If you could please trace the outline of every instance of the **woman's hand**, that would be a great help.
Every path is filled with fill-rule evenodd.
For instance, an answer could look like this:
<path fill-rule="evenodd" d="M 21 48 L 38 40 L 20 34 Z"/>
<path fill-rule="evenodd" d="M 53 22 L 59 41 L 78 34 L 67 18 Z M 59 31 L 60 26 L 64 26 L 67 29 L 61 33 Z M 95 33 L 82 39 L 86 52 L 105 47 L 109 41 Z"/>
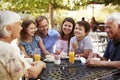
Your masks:
<path fill-rule="evenodd" d="M 37 64 L 41 65 L 43 68 L 46 68 L 46 63 L 42 62 L 44 61 L 39 61 Z"/>

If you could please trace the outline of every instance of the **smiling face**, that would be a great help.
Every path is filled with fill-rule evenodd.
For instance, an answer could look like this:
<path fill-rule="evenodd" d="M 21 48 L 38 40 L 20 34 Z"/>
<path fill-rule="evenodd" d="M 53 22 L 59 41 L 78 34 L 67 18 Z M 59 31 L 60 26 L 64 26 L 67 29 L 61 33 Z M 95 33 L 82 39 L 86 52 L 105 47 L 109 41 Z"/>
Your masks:
<path fill-rule="evenodd" d="M 35 24 L 31 23 L 27 28 L 27 34 L 30 36 L 34 36 L 35 32 L 36 29 Z"/>
<path fill-rule="evenodd" d="M 67 35 L 71 33 L 73 28 L 73 24 L 71 22 L 67 21 L 66 21 L 63 23 L 62 30 L 63 31 L 65 35 Z"/>
<path fill-rule="evenodd" d="M 11 31 L 11 38 L 13 39 L 20 38 L 20 31 L 22 30 L 21 23 L 22 22 L 17 22 L 15 23 L 9 26 L 11 26 L 10 33 Z"/>
<path fill-rule="evenodd" d="M 82 38 L 86 35 L 85 30 L 85 29 L 81 24 L 81 26 L 77 24 L 76 23 L 74 31 L 74 35 L 78 38 Z"/>
<path fill-rule="evenodd" d="M 38 22 L 38 29 L 41 35 L 44 37 L 48 34 L 48 29 L 49 29 L 48 25 L 48 21 L 45 19 L 41 20 L 43 21 Z"/>
<path fill-rule="evenodd" d="M 108 36 L 108 38 L 115 40 L 113 41 L 118 41 L 120 38 L 120 13 L 118 12 L 114 12 L 116 13 L 113 13 L 109 16 L 106 18 L 105 23 L 105 30 Z"/>
<path fill-rule="evenodd" d="M 106 26 L 105 30 L 107 34 L 110 39 L 117 39 L 118 38 L 119 30 L 118 25 L 116 25 L 112 22 L 106 22 L 105 25 Z"/>

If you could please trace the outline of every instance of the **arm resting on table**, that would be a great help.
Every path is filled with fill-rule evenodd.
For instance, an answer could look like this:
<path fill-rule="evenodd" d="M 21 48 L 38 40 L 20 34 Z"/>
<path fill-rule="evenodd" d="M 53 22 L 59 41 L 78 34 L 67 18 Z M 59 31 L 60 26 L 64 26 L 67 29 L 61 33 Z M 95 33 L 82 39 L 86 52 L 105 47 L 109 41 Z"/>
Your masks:
<path fill-rule="evenodd" d="M 28 77 L 31 78 L 37 78 L 37 76 L 41 73 L 42 69 L 46 67 L 45 63 L 41 61 L 39 62 L 35 62 L 35 65 L 31 67 L 27 70 L 28 72 Z"/>
<path fill-rule="evenodd" d="M 109 67 L 120 68 L 120 61 L 100 61 L 101 66 Z"/>

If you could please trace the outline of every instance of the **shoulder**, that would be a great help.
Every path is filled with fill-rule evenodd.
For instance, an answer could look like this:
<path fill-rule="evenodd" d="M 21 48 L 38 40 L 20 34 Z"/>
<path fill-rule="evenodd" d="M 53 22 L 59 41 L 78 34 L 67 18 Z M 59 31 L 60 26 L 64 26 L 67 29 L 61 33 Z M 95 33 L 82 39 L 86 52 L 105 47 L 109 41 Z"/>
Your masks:
<path fill-rule="evenodd" d="M 0 42 L 0 45 L 1 47 L 0 47 L 0 51 L 1 51 L 0 54 L 5 53 L 7 54 L 7 56 L 13 55 L 14 56 L 14 55 L 18 55 L 20 53 L 20 49 L 18 47 L 15 46 L 12 46 L 11 44 L 8 43 L 5 43 L 5 42 Z M 5 49 L 7 49 L 5 50 Z M 1 53 L 1 52 L 3 52 Z M 2 46 L 1 45 L 2 45 Z"/>
<path fill-rule="evenodd" d="M 23 41 L 22 41 L 18 44 L 23 46 L 27 44 L 27 42 Z"/>
<path fill-rule="evenodd" d="M 34 37 L 35 40 L 40 40 L 42 38 L 40 36 L 36 35 Z"/>
<path fill-rule="evenodd" d="M 111 38 L 110 40 L 109 38 L 108 43 L 109 46 L 114 45 L 114 42 Z"/>
<path fill-rule="evenodd" d="M 88 44 L 92 44 L 92 41 L 90 37 L 89 36 L 85 36 L 82 40 L 82 42 Z"/>
<path fill-rule="evenodd" d="M 85 36 L 83 40 L 91 40 L 89 36 Z"/>
<path fill-rule="evenodd" d="M 110 38 L 108 42 L 110 43 L 114 43 L 115 42 L 111 39 Z"/>
<path fill-rule="evenodd" d="M 55 30 L 49 30 L 48 33 L 48 35 L 53 36 L 59 36 L 59 33 Z"/>
<path fill-rule="evenodd" d="M 19 48 L 8 43 L 0 41 L 0 49 L 2 49 L 6 48 L 8 50 L 14 50 L 15 47 L 16 49 Z"/>
<path fill-rule="evenodd" d="M 71 37 L 70 41 L 77 41 L 77 39 L 74 35 L 73 37 Z"/>
<path fill-rule="evenodd" d="M 70 40 L 75 39 L 77 38 L 74 36 L 70 38 L 72 39 Z"/>

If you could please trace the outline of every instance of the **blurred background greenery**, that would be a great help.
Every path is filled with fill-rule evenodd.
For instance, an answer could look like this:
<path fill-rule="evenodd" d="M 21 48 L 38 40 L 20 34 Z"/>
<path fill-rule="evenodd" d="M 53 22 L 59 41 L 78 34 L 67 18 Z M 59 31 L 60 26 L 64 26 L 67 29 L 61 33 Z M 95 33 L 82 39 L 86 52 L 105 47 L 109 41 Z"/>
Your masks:
<path fill-rule="evenodd" d="M 42 15 L 43 15 L 47 16 L 50 22 L 51 27 L 53 28 L 55 24 L 60 25 L 64 18 L 66 17 L 70 17 L 74 18 L 75 21 L 81 20 L 82 17 L 85 17 L 85 20 L 90 22 L 91 18 L 94 17 L 95 17 L 98 22 L 103 23 L 106 17 L 113 12 L 120 12 L 120 1 L 118 0 L 0 0 L 0 10 L 11 10 L 19 13 L 24 21 L 24 19 L 35 19 L 37 16 Z"/>

